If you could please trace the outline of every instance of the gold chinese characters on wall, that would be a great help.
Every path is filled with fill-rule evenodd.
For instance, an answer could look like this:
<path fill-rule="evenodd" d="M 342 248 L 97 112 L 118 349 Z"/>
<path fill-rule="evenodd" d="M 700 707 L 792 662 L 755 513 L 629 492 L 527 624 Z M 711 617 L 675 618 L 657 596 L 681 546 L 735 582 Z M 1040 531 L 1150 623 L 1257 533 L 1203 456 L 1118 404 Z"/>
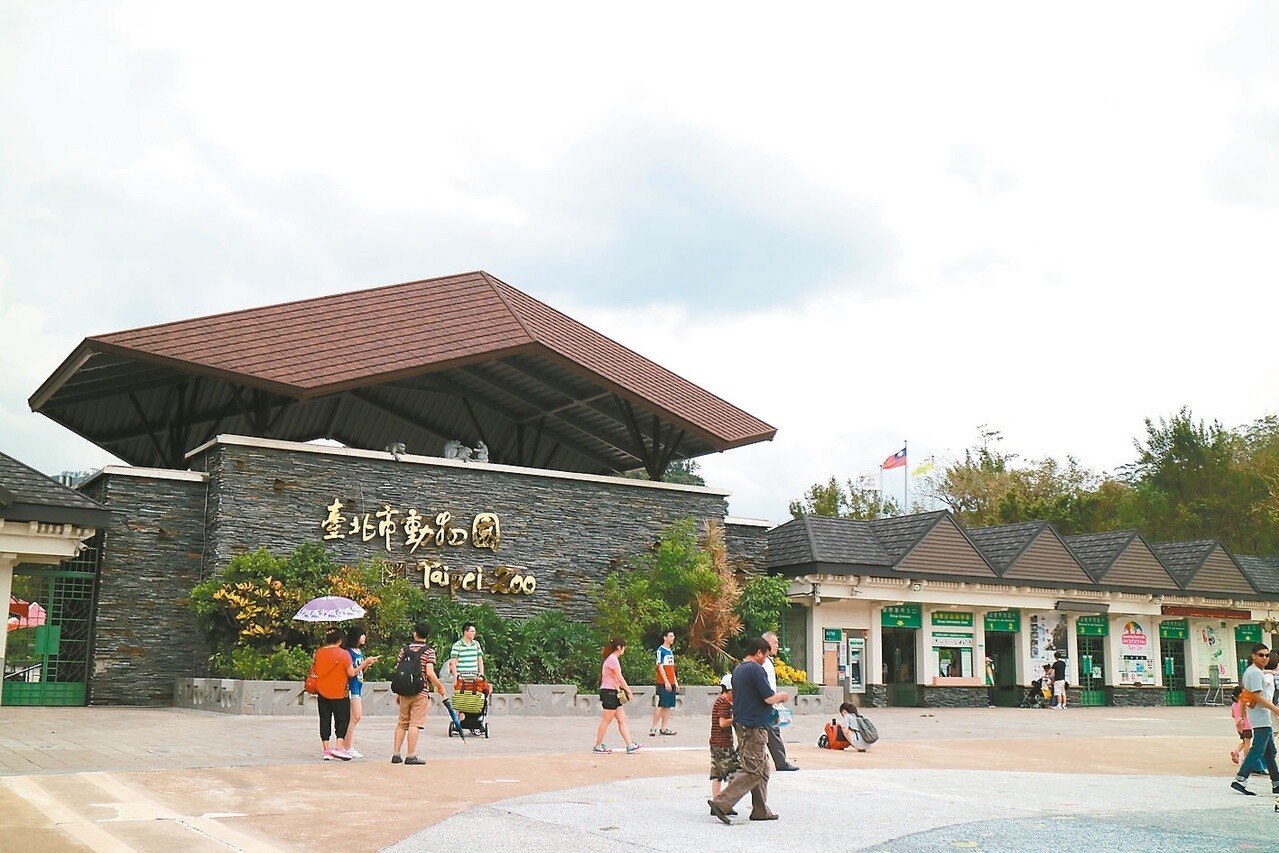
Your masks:
<path fill-rule="evenodd" d="M 325 532 L 323 539 L 328 541 L 359 537 L 362 543 L 380 539 L 386 551 L 390 552 L 397 541 L 412 554 L 422 545 L 461 546 L 469 542 L 473 547 L 497 551 L 501 540 L 500 519 L 496 513 L 484 512 L 475 515 L 469 527 L 456 523 L 450 511 L 439 512 L 432 517 L 424 516 L 414 507 L 404 511 L 386 504 L 374 513 L 353 513 L 348 517 L 341 512 L 347 506 L 337 498 L 326 507 L 327 514 L 321 525 Z"/>

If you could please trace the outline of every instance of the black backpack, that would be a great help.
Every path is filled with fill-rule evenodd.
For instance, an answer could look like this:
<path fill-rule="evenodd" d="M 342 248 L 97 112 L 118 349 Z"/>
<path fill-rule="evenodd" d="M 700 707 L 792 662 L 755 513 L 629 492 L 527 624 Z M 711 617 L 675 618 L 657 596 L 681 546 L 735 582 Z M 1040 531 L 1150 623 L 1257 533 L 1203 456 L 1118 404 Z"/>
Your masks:
<path fill-rule="evenodd" d="M 417 696 L 425 690 L 425 680 L 422 673 L 421 655 L 426 646 L 421 647 L 416 651 L 412 651 L 407 644 L 402 651 L 403 656 L 390 680 L 390 687 L 392 692 L 401 696 Z"/>

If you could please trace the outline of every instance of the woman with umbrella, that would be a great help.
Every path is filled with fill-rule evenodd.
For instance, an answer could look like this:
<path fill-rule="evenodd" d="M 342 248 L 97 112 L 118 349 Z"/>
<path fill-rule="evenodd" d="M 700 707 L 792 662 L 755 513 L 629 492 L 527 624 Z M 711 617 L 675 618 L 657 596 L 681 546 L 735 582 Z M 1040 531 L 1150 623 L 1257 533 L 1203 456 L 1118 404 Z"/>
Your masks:
<path fill-rule="evenodd" d="M 376 661 L 376 657 L 365 658 L 356 668 L 349 653 L 342 645 L 345 634 L 342 629 L 332 628 L 326 633 L 324 645 L 315 651 L 312 668 L 315 675 L 323 757 L 326 762 L 334 757 L 347 762 L 355 757 L 349 750 L 346 741 L 351 713 L 348 681 Z M 337 621 L 362 617 L 365 611 L 354 602 L 340 597 L 324 597 L 312 600 L 302 607 L 294 618 L 303 621 Z M 336 734 L 336 748 L 330 748 L 330 736 Z"/>

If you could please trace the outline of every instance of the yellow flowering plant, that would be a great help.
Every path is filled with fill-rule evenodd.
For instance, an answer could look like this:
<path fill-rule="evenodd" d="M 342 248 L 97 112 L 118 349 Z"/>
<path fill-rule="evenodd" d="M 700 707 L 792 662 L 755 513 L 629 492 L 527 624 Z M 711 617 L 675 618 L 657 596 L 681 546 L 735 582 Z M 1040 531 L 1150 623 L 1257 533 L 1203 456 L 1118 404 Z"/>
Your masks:
<path fill-rule="evenodd" d="M 787 664 L 779 657 L 774 659 L 774 664 L 776 679 L 779 684 L 796 685 L 800 685 L 807 684 L 808 680 L 806 671 L 796 669 Z"/>

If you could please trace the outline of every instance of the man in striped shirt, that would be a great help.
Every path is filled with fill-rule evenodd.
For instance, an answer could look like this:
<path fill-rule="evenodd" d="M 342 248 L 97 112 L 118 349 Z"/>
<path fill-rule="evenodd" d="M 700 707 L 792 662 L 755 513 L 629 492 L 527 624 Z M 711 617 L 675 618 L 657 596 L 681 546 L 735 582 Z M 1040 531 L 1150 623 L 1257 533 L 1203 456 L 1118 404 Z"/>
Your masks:
<path fill-rule="evenodd" d="M 462 638 L 455 642 L 451 648 L 449 663 L 449 670 L 452 677 L 471 679 L 484 676 L 484 658 L 482 648 L 476 639 L 477 630 L 475 624 L 469 622 L 464 624 Z"/>

